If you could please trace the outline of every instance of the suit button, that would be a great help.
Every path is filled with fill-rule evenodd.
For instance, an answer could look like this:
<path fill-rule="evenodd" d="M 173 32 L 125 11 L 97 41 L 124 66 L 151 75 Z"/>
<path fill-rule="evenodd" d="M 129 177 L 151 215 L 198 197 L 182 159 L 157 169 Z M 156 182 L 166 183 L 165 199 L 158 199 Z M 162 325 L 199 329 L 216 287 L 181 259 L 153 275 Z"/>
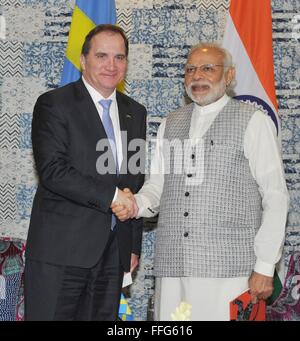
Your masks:
<path fill-rule="evenodd" d="M 184 237 L 188 237 L 189 233 L 188 235 L 188 232 L 185 232 L 184 235 Z"/>
<path fill-rule="evenodd" d="M 186 217 L 190 214 L 187 212 L 185 212 L 184 215 Z"/>
<path fill-rule="evenodd" d="M 185 192 L 185 196 L 187 197 L 191 194 L 189 192 Z"/>
<path fill-rule="evenodd" d="M 195 154 L 192 154 L 191 157 L 193 160 L 195 158 Z"/>
<path fill-rule="evenodd" d="M 192 177 L 192 174 L 188 173 L 190 174 L 187 174 L 187 177 Z"/>

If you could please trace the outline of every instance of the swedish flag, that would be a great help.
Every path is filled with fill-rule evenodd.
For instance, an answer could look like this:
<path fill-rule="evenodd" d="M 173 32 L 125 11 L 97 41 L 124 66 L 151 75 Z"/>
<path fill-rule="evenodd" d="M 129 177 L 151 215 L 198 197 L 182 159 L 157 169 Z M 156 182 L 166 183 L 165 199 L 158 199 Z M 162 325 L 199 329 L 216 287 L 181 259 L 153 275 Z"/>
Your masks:
<path fill-rule="evenodd" d="M 131 310 L 125 297 L 123 293 L 121 295 L 119 310 L 119 314 L 118 312 L 119 318 L 123 321 L 131 321 L 133 320 L 133 316 Z"/>
<path fill-rule="evenodd" d="M 80 59 L 81 49 L 85 38 L 89 31 L 99 24 L 116 24 L 116 11 L 115 0 L 77 0 L 74 8 L 67 46 L 61 81 L 61 86 L 77 80 L 80 78 Z"/>

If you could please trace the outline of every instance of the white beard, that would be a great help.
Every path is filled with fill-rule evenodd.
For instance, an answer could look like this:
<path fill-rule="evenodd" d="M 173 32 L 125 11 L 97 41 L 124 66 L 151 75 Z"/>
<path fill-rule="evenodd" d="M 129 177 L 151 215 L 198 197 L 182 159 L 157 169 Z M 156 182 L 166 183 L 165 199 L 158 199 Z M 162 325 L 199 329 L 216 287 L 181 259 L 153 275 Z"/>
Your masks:
<path fill-rule="evenodd" d="M 187 94 L 192 100 L 193 101 L 201 106 L 204 106 L 212 103 L 216 101 L 224 95 L 226 91 L 226 83 L 224 75 L 223 77 L 220 81 L 220 82 L 213 86 L 210 83 L 206 81 L 199 81 L 191 82 L 188 87 L 185 85 L 186 92 Z M 194 96 L 192 92 L 192 86 L 195 85 L 206 85 L 210 87 L 210 90 L 208 94 L 203 96 L 199 95 L 198 96 Z"/>

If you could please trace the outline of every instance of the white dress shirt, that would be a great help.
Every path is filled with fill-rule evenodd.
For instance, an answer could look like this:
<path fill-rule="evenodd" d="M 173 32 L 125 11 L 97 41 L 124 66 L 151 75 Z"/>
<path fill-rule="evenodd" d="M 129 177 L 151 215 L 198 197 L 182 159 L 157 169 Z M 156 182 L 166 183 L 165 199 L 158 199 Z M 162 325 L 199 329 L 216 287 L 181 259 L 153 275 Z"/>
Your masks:
<path fill-rule="evenodd" d="M 244 155 L 248 159 L 251 172 L 258 185 L 259 191 L 262 197 L 262 204 L 263 210 L 262 223 L 255 237 L 254 246 L 255 254 L 257 258 L 254 271 L 269 276 L 273 276 L 275 265 L 280 260 L 285 234 L 285 226 L 289 203 L 289 197 L 285 181 L 282 160 L 275 126 L 270 118 L 260 111 L 256 111 L 250 120 L 246 129 L 244 139 Z M 150 217 L 156 215 L 159 210 L 159 204 L 163 189 L 164 179 L 163 139 L 166 122 L 165 118 L 158 129 L 156 149 L 151 164 L 151 173 L 149 178 L 139 192 L 135 196 L 139 209 L 139 217 Z M 193 144 L 202 139 L 202 137 L 211 125 L 218 114 L 230 99 L 226 94 L 216 102 L 205 106 L 194 105 L 189 134 Z"/>
<path fill-rule="evenodd" d="M 116 90 L 114 90 L 112 94 L 107 98 L 105 98 L 94 88 L 85 80 L 82 75 L 82 80 L 88 91 L 95 105 L 102 122 L 103 111 L 103 107 L 99 103 L 100 100 L 105 99 L 111 99 L 112 101 L 109 112 L 112 121 L 115 138 L 117 153 L 118 168 L 120 169 L 123 159 L 122 145 L 120 125 L 118 107 L 116 99 Z M 116 198 L 117 194 L 117 187 L 114 195 L 113 202 Z"/>

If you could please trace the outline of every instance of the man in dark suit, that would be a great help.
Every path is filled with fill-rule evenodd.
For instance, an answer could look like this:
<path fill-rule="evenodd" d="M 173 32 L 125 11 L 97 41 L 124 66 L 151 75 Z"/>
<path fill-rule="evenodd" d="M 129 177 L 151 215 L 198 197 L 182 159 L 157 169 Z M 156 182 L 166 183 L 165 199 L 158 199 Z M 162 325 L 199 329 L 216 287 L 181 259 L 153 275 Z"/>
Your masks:
<path fill-rule="evenodd" d="M 127 65 L 128 41 L 122 29 L 112 25 L 99 25 L 88 34 L 83 45 L 81 57 L 82 78 L 78 81 L 39 96 L 34 109 L 32 128 L 32 143 L 39 183 L 33 205 L 27 243 L 25 273 L 25 320 L 116 320 L 123 277 L 124 272 L 133 271 L 137 265 L 141 247 L 142 229 L 142 222 L 133 220 L 121 222 L 113 215 L 110 207 L 115 201 L 134 209 L 132 203 L 120 189 L 127 187 L 136 193 L 143 184 L 143 171 L 131 172 L 127 164 L 136 151 L 128 151 L 126 146 L 134 139 L 145 140 L 146 120 L 146 109 L 129 97 L 116 91 L 116 86 L 125 76 Z M 104 149 L 100 146 L 109 139 Z"/>

